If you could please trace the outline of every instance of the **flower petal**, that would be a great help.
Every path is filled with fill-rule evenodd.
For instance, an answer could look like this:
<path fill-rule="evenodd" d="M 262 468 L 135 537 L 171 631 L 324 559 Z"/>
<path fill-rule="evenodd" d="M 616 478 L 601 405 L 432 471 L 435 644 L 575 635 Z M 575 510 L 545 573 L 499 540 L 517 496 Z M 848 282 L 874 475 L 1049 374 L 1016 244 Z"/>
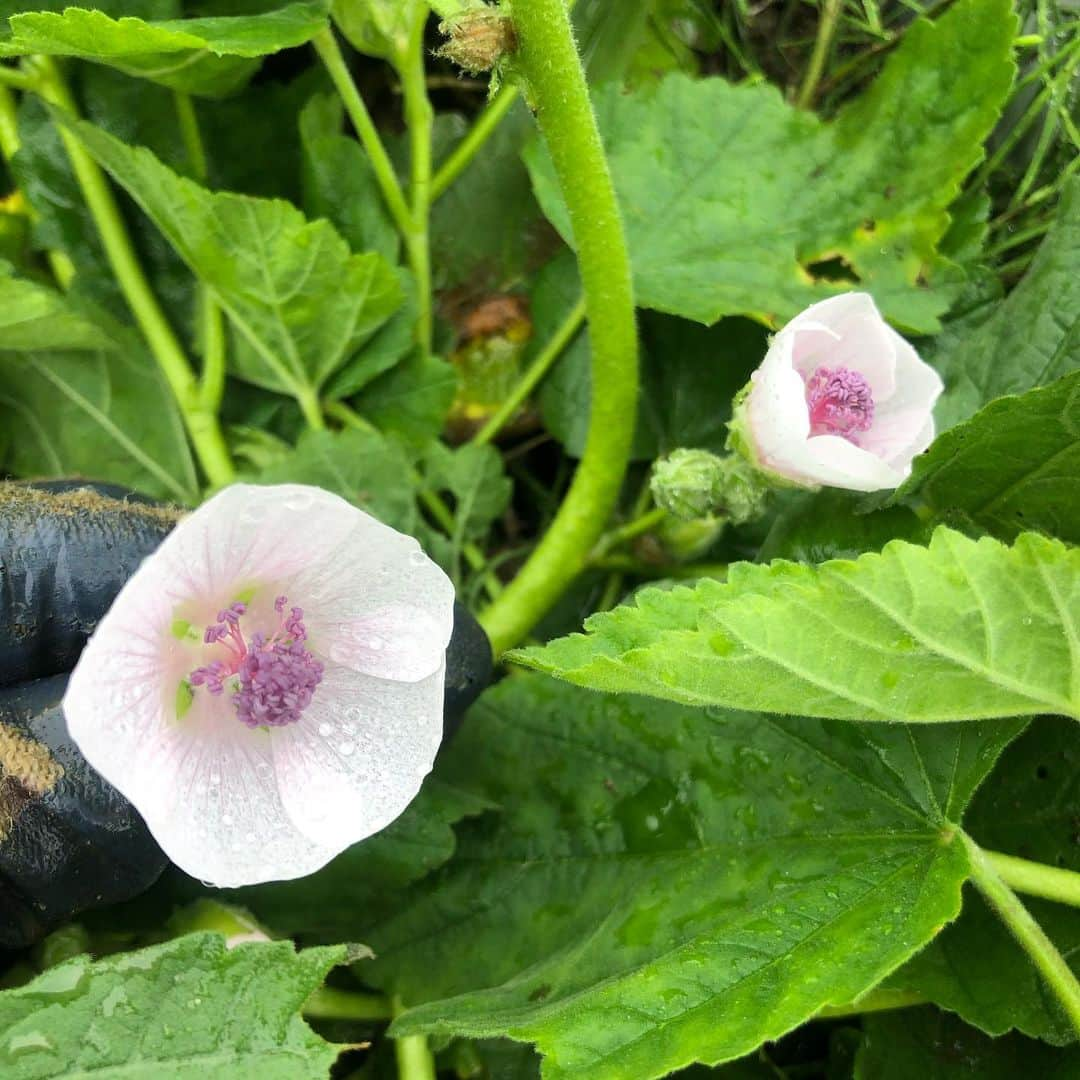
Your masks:
<path fill-rule="evenodd" d="M 805 458 L 801 466 L 817 483 L 851 490 L 868 492 L 895 488 L 905 478 L 902 474 L 875 455 L 857 446 L 840 436 L 823 435 L 810 438 L 805 445 Z"/>
<path fill-rule="evenodd" d="M 303 606 L 312 649 L 338 663 L 383 678 L 413 681 L 425 678 L 441 667 L 453 628 L 454 587 L 442 569 L 424 554 L 415 540 L 385 526 L 367 515 L 327 558 L 310 564 L 283 586 L 291 600 Z M 363 568 L 358 572 L 343 572 L 343 568 Z"/>
<path fill-rule="evenodd" d="M 443 665 L 452 626 L 448 630 L 445 618 L 438 618 L 421 608 L 407 604 L 398 605 L 330 623 L 328 619 L 319 626 L 324 640 L 330 640 L 328 658 L 355 671 L 381 678 L 414 683 L 433 674 Z"/>
<path fill-rule="evenodd" d="M 896 335 L 883 320 L 871 296 L 865 293 L 845 293 L 814 304 L 790 322 L 781 333 L 794 333 L 793 364 L 806 381 L 820 365 L 829 368 L 845 367 L 862 374 L 869 384 L 876 400 L 893 395 L 896 385 Z"/>
<path fill-rule="evenodd" d="M 778 338 L 774 340 L 761 366 L 752 374 L 752 386 L 745 403 L 747 428 L 757 459 L 768 468 L 777 460 L 784 460 L 802 446 L 809 435 L 810 423 L 803 379 L 793 368 L 791 362 L 793 337 Z"/>
<path fill-rule="evenodd" d="M 197 694 L 182 721 L 160 693 L 160 681 L 135 668 L 126 680 L 108 687 L 111 694 L 126 704 L 113 713 L 115 723 L 109 724 L 85 683 L 103 670 L 92 657 L 74 672 L 64 704 L 69 730 L 92 767 L 133 802 L 167 856 L 186 873 L 219 887 L 233 887 L 263 881 L 304 876 L 328 862 L 338 849 L 315 843 L 289 821 L 275 785 L 267 733 L 241 725 L 227 699 Z"/>
<path fill-rule="evenodd" d="M 396 683 L 375 678 L 331 663 L 312 702 L 298 723 L 273 731 L 273 759 L 281 799 L 293 823 L 316 844 L 339 850 L 375 833 L 397 818 L 414 798 L 433 763 L 442 737 L 444 668 L 418 682 Z"/>

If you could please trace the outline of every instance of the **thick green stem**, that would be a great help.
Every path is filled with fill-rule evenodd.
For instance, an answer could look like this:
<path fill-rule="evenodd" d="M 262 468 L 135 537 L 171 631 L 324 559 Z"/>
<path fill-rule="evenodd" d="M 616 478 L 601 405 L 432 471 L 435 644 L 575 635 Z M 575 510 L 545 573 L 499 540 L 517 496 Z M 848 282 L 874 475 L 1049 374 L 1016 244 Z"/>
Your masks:
<path fill-rule="evenodd" d="M 435 1061 L 425 1036 L 412 1035 L 393 1039 L 399 1080 L 437 1080 Z M 400 999 L 395 998 L 393 1005 L 394 1016 L 399 1015 L 403 1010 Z"/>
<path fill-rule="evenodd" d="M 387 998 L 379 994 L 351 991 L 328 987 L 320 987 L 308 998 L 303 1008 L 303 1015 L 310 1019 L 333 1020 L 380 1021 L 390 1019 L 392 1015 L 391 1003 Z"/>
<path fill-rule="evenodd" d="M 514 84 L 506 84 L 501 89 L 478 116 L 470 129 L 438 169 L 432 182 L 431 193 L 432 202 L 437 200 L 465 170 L 498 127 L 518 98 L 519 92 Z"/>
<path fill-rule="evenodd" d="M 396 173 L 369 112 L 353 80 L 331 29 L 321 31 L 312 39 L 312 43 L 332 80 L 346 111 L 369 158 L 383 198 L 402 236 L 407 236 L 412 227 L 411 213 L 399 183 Z"/>
<path fill-rule="evenodd" d="M 638 380 L 636 331 L 629 255 L 614 190 L 563 0 L 511 0 L 510 8 L 519 42 L 518 65 L 529 85 L 540 128 L 549 149 L 567 207 L 576 244 L 589 324 L 592 350 L 590 428 L 585 450 L 572 486 L 549 529 L 512 584 L 480 618 L 497 654 L 519 642 L 552 605 L 582 568 L 615 505 L 627 467 L 637 407 Z"/>
<path fill-rule="evenodd" d="M 992 851 L 983 850 L 983 855 L 1001 879 L 1011 888 L 1022 893 L 1074 906 L 1080 907 L 1080 873 L 1047 865 Z"/>
<path fill-rule="evenodd" d="M 413 27 L 407 51 L 400 59 L 398 69 L 402 82 L 405 105 L 405 115 L 410 144 L 411 190 L 411 226 L 405 237 L 410 266 L 416 281 L 418 298 L 417 339 L 425 354 L 431 353 L 433 332 L 432 295 L 429 232 L 428 223 L 431 203 L 433 110 L 427 92 L 423 37 L 426 17 L 420 16 Z"/>
<path fill-rule="evenodd" d="M 571 310 L 551 339 L 537 355 L 510 394 L 502 403 L 496 412 L 475 435 L 471 441 L 481 445 L 491 442 L 501 430 L 515 415 L 579 331 L 585 319 L 585 303 L 582 298 Z"/>
<path fill-rule="evenodd" d="M 971 864 L 971 880 L 1005 924 L 1032 961 L 1062 1006 L 1076 1031 L 1080 1035 L 1080 984 L 1060 952 L 1023 905 L 998 871 L 997 859 L 992 859 L 970 838 L 961 833 Z"/>
<path fill-rule="evenodd" d="M 831 46 L 843 0 L 822 0 L 822 9 L 817 34 L 805 77 L 795 102 L 800 109 L 812 106 Z"/>
<path fill-rule="evenodd" d="M 221 486 L 233 482 L 234 469 L 216 413 L 207 411 L 200 399 L 198 383 L 187 358 L 148 283 L 105 175 L 74 134 L 63 124 L 58 129 L 90 213 L 94 220 L 111 267 L 127 303 L 178 404 L 197 456 L 211 484 Z M 37 57 L 34 62 L 40 74 L 39 90 L 45 99 L 73 116 L 77 116 L 77 108 L 58 67 L 48 57 Z"/>
<path fill-rule="evenodd" d="M 224 396 L 226 369 L 226 337 L 223 311 L 210 290 L 200 281 L 199 286 L 199 304 L 203 366 L 199 399 L 206 410 L 215 413 L 219 410 Z M 194 178 L 204 185 L 208 179 L 208 163 L 193 103 L 189 95 L 175 90 L 174 101 L 181 135 Z"/>
<path fill-rule="evenodd" d="M 35 79 L 31 75 L 12 67 L 0 63 L 0 86 L 20 90 L 33 90 L 37 88 Z"/>

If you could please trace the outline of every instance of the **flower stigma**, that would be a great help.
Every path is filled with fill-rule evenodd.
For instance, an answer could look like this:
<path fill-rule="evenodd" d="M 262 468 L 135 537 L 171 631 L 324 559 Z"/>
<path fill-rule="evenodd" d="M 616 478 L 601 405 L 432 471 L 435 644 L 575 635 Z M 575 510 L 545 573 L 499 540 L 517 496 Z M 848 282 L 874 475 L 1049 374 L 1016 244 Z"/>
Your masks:
<path fill-rule="evenodd" d="M 217 615 L 218 621 L 206 628 L 203 638 L 204 645 L 222 645 L 227 651 L 226 655 L 192 671 L 188 679 L 192 687 L 204 687 L 212 696 L 221 696 L 228 687 L 239 719 L 249 727 L 278 727 L 297 722 L 322 679 L 324 666 L 306 647 L 307 632 L 301 607 L 293 607 L 286 613 L 287 597 L 278 595 L 273 606 L 280 622 L 270 637 L 258 630 L 247 641 L 241 628 L 241 620 L 247 613 L 247 603 L 237 599 Z"/>
<path fill-rule="evenodd" d="M 875 406 L 870 384 L 864 376 L 843 366 L 832 368 L 819 366 L 806 382 L 806 400 L 809 411 L 810 435 L 838 435 L 859 446 L 859 433 L 868 431 L 873 425 Z"/>

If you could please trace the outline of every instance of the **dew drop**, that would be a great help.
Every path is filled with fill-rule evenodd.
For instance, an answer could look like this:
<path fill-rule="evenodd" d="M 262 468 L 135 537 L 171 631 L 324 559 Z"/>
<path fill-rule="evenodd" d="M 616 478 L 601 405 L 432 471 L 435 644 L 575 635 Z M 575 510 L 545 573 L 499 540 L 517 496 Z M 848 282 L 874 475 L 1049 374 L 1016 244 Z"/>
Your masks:
<path fill-rule="evenodd" d="M 418 549 L 411 552 L 409 556 L 410 562 L 415 566 L 419 566 L 423 565 L 428 561 L 426 555 L 420 550 Z"/>
<path fill-rule="evenodd" d="M 299 492 L 286 499 L 284 504 L 287 509 L 295 511 L 304 511 L 309 509 L 313 503 L 313 498 L 309 493 L 303 492 Z"/>
<path fill-rule="evenodd" d="M 234 818 L 229 814 L 223 814 L 221 820 L 222 824 L 226 826 L 231 826 L 234 822 Z"/>
<path fill-rule="evenodd" d="M 343 756 L 349 756 L 355 751 L 355 744 L 350 741 L 344 741 L 338 745 L 338 751 Z"/>
<path fill-rule="evenodd" d="M 328 737 L 333 731 L 333 727 L 331 724 L 323 722 L 318 727 L 318 734 L 322 737 Z"/>

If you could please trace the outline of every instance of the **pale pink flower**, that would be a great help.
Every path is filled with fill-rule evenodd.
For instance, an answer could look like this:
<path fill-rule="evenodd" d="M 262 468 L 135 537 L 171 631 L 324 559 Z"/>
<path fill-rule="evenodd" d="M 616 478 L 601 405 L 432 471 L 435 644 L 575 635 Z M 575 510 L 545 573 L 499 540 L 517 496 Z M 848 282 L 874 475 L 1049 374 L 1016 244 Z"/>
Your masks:
<path fill-rule="evenodd" d="M 885 322 L 868 293 L 846 293 L 818 302 L 794 318 L 777 333 L 761 366 L 754 372 L 749 392 L 737 410 L 735 429 L 751 459 L 763 470 L 802 487 L 826 485 L 860 491 L 895 489 L 910 473 L 913 458 L 927 448 L 934 436 L 932 409 L 943 388 L 939 375 L 921 360 L 914 348 Z"/>
<path fill-rule="evenodd" d="M 71 678 L 63 706 L 71 735 L 92 766 L 135 805 L 169 858 L 187 872 L 214 885 L 233 886 L 307 875 L 348 846 L 384 828 L 406 808 L 429 771 L 441 740 L 445 654 L 453 623 L 453 586 L 413 539 L 390 529 L 335 495 L 310 486 L 231 486 L 182 521 L 127 583 L 88 643 Z"/>

